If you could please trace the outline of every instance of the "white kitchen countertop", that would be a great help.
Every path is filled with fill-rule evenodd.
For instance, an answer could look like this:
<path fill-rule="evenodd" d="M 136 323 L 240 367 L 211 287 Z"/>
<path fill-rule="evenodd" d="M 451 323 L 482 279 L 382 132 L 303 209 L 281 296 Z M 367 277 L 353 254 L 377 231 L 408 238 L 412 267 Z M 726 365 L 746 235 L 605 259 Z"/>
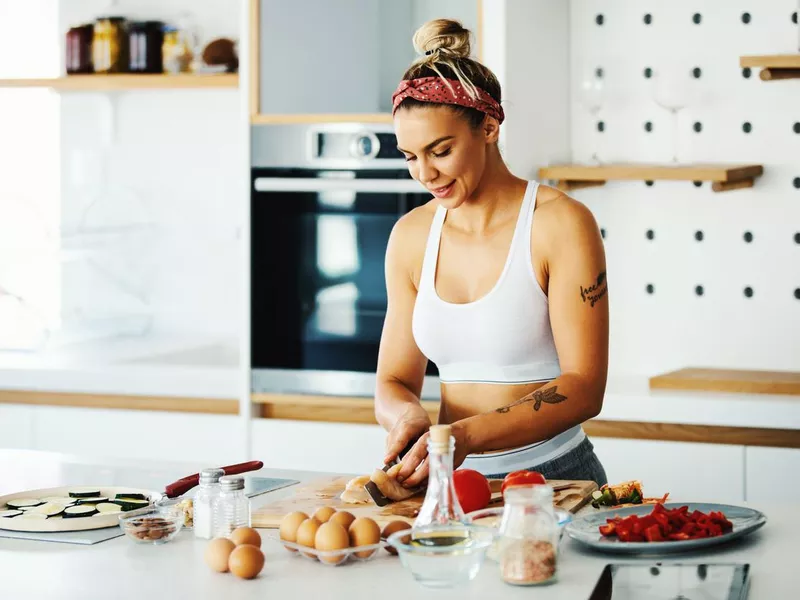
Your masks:
<path fill-rule="evenodd" d="M 0 390 L 28 390 L 79 393 L 235 399 L 239 397 L 243 375 L 236 341 L 184 336 L 147 336 L 113 339 L 41 353 L 0 352 Z M 615 421 L 632 421 L 763 428 L 800 429 L 800 397 L 779 395 L 650 390 L 647 375 L 610 374 L 601 419 Z"/>
<path fill-rule="evenodd" d="M 257 580 L 242 581 L 229 574 L 214 573 L 207 568 L 202 557 L 205 541 L 195 539 L 189 531 L 182 531 L 172 542 L 159 546 L 140 545 L 122 537 L 88 546 L 0 538 L 0 598 L 17 600 L 40 599 L 124 599 L 160 598 L 201 599 L 328 598 L 355 600 L 426 598 L 449 599 L 523 598 L 580 600 L 588 597 L 606 562 L 656 562 L 651 559 L 627 559 L 587 552 L 565 536 L 559 561 L 559 582 L 534 590 L 504 585 L 493 562 L 487 561 L 476 579 L 466 587 L 449 590 L 430 590 L 417 584 L 396 559 L 385 553 L 372 561 L 331 567 L 288 554 L 279 544 L 263 542 L 267 563 Z M 40 487 L 110 483 L 160 489 L 170 481 L 207 465 L 144 464 L 127 461 L 97 462 L 90 459 L 41 452 L 0 450 L 4 476 L 0 482 L 0 494 Z M 750 600 L 790 598 L 797 581 L 796 561 L 800 524 L 797 518 L 800 502 L 754 506 L 765 512 L 769 521 L 763 528 L 738 543 L 709 552 L 686 554 L 659 562 L 750 562 L 752 582 Z M 258 475 L 304 480 L 320 474 L 264 469 Z M 290 488 L 255 497 L 254 504 L 292 493 Z M 700 500 L 680 497 L 677 501 Z M 262 539 L 269 533 L 261 529 Z"/>

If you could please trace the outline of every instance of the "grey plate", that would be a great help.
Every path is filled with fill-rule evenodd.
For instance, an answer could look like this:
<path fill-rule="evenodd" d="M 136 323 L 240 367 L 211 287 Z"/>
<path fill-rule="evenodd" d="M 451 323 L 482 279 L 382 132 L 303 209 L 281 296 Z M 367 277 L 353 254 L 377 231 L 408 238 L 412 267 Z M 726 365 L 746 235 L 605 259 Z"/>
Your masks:
<path fill-rule="evenodd" d="M 671 509 L 688 506 L 689 512 L 698 510 L 707 514 L 711 511 L 721 512 L 733 523 L 733 530 L 721 536 L 694 540 L 659 542 L 620 542 L 616 537 L 606 538 L 599 531 L 599 526 L 606 524 L 606 520 L 615 516 L 626 517 L 634 514 L 643 516 L 652 512 L 654 505 L 645 505 L 606 510 L 573 520 L 565 528 L 569 537 L 596 550 L 615 553 L 645 555 L 678 553 L 698 550 L 726 543 L 749 534 L 758 529 L 766 523 L 767 519 L 763 513 L 749 508 L 721 504 L 699 503 L 667 503 L 664 508 Z"/>

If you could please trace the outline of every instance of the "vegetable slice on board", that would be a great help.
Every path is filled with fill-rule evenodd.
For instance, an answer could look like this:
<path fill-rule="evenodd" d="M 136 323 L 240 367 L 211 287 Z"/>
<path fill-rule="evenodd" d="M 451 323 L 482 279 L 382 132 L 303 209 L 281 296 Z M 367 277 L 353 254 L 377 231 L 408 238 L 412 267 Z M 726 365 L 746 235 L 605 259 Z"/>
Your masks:
<path fill-rule="evenodd" d="M 8 508 L 15 508 L 32 507 L 44 504 L 43 500 L 32 498 L 20 498 L 16 499 L 7 501 Z"/>
<path fill-rule="evenodd" d="M 91 516 L 97 513 L 97 509 L 93 506 L 89 505 L 80 505 L 76 506 L 68 507 L 64 509 L 63 518 L 75 518 Z"/>

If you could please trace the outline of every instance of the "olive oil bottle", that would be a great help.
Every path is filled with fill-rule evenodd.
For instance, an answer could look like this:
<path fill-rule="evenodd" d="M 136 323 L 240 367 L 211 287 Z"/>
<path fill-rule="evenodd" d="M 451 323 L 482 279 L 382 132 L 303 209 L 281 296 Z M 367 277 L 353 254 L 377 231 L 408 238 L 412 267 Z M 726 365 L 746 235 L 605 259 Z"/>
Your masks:
<path fill-rule="evenodd" d="M 455 444 L 450 425 L 437 425 L 431 427 L 428 442 L 429 477 L 426 495 L 419 513 L 413 525 L 412 531 L 419 528 L 440 525 L 469 524 L 456 494 L 453 479 L 453 460 Z M 445 535 L 437 536 L 429 533 L 422 537 L 412 534 L 412 544 L 430 546 L 443 546 L 464 543 L 467 539 L 467 532 L 462 536 L 451 530 Z"/>

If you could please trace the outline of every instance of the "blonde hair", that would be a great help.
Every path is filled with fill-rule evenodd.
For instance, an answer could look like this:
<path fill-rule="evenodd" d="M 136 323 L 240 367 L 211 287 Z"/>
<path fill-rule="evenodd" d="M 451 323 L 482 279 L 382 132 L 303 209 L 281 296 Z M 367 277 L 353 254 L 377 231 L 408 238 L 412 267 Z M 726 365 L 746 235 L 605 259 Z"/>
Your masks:
<path fill-rule="evenodd" d="M 482 89 L 500 104 L 502 99 L 501 87 L 494 73 L 487 67 L 470 57 L 471 49 L 471 32 L 463 27 L 461 22 L 449 19 L 436 19 L 424 23 L 413 35 L 413 44 L 416 51 L 420 56 L 409 66 L 402 79 L 408 80 L 431 76 L 438 76 L 450 87 L 448 79 L 458 80 L 472 99 L 478 99 L 477 88 Z M 466 116 L 472 125 L 476 127 L 483 122 L 485 114 L 472 108 L 448 105 L 448 108 Z M 426 104 L 407 97 L 398 108 L 418 106 Z"/>

